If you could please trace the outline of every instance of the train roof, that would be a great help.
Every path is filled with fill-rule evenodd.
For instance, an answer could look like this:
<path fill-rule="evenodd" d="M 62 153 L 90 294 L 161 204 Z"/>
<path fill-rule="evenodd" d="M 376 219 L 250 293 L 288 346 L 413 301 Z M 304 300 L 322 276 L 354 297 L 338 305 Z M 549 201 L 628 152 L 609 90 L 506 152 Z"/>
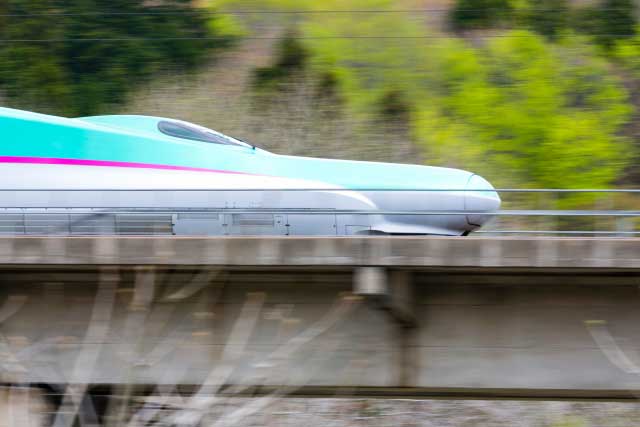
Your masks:
<path fill-rule="evenodd" d="M 418 165 L 313 158 L 273 154 L 219 133 L 184 121 L 151 116 L 121 115 L 65 118 L 0 107 L 0 127 L 3 131 L 0 155 L 10 160 L 21 159 L 50 159 L 53 163 L 63 159 L 138 165 L 142 164 L 202 171 L 220 171 L 319 182 L 348 189 L 465 189 L 472 174 L 464 170 Z"/>
<path fill-rule="evenodd" d="M 212 143 L 252 147 L 252 145 L 214 130 L 185 121 L 162 117 L 139 115 L 108 115 L 67 118 L 15 109 L 0 107 L 0 117 L 10 118 L 67 127 L 82 128 L 94 130 L 98 129 L 109 132 L 132 134 L 149 138 L 158 138 L 163 139 L 167 137 Z"/>
<path fill-rule="evenodd" d="M 166 135 L 177 138 L 213 143 L 251 147 L 251 145 L 245 142 L 205 127 L 181 120 L 153 116 L 137 115 L 104 115 L 98 116 L 81 117 L 74 119 L 86 122 L 119 129 L 146 133 L 154 136 Z"/>

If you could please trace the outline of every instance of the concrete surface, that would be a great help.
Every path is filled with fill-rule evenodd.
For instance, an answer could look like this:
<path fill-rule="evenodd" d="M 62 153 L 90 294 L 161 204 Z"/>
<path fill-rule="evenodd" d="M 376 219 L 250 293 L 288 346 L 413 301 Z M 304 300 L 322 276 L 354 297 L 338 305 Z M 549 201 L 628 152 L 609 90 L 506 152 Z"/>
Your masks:
<path fill-rule="evenodd" d="M 370 237 L 313 238 L 283 237 L 221 237 L 195 238 L 173 237 L 100 237 L 0 237 L 0 264 L 149 265 L 298 266 L 364 266 L 478 268 L 610 268 L 635 270 L 640 268 L 640 239 L 628 238 L 541 238 L 503 237 L 499 238 L 453 237 Z"/>
<path fill-rule="evenodd" d="M 302 395 L 510 397 L 624 399 L 631 403 L 640 393 L 640 239 L 610 238 L 461 238 L 408 237 L 308 238 L 40 237 L 0 237 L 0 383 L 48 385 L 63 397 L 58 412 L 69 420 L 87 408 L 77 406 L 81 395 L 97 387 L 119 397 L 104 408 L 123 414 L 116 405 L 132 404 L 139 398 L 133 391 L 175 394 L 178 385 L 204 398 L 221 391 L 226 395 Z M 0 401 L 0 412 L 29 425 L 24 417 L 42 410 L 30 408 L 24 391 L 14 387 L 9 390 L 10 401 Z M 374 423 L 384 407 L 362 399 L 364 418 Z M 540 425 L 540 417 L 524 422 L 519 425 Z M 450 411 L 433 403 L 432 411 Z M 498 425 L 490 414 L 485 425 Z M 624 417 L 638 414 L 635 409 L 624 412 Z M 601 422 L 590 414 L 585 422 Z M 409 412 L 401 402 L 393 407 Z M 323 411 L 305 403 L 316 414 Z"/>
<path fill-rule="evenodd" d="M 464 395 L 464 390 L 519 390 L 516 394 L 580 396 L 585 390 L 604 396 L 629 397 L 640 388 L 640 340 L 640 295 L 637 276 L 619 272 L 594 277 L 561 272 L 534 275 L 524 272 L 485 275 L 481 271 L 412 273 L 413 290 L 410 302 L 416 322 L 412 328 L 398 322 L 377 301 L 353 294 L 353 273 L 314 269 L 275 271 L 245 268 L 224 270 L 72 267 L 8 268 L 0 268 L 0 350 L 4 355 L 2 377 L 4 382 L 119 384 L 182 384 L 198 387 L 213 375 L 212 383 L 300 387 L 404 387 L 425 391 L 452 388 Z"/>

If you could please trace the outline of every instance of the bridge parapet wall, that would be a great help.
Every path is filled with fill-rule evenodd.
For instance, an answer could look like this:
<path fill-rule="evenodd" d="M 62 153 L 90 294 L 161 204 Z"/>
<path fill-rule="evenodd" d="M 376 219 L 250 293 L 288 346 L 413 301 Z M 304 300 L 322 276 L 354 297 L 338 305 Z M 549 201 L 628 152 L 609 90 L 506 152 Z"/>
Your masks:
<path fill-rule="evenodd" d="M 640 239 L 630 238 L 514 238 L 404 237 L 213 237 L 206 238 L 182 237 L 99 237 L 0 237 L 0 264 L 125 265 L 204 265 L 289 267 L 301 266 L 356 267 L 370 266 L 427 268 L 432 267 L 457 268 L 461 267 L 480 268 L 573 268 L 580 269 L 601 268 L 640 269 Z"/>

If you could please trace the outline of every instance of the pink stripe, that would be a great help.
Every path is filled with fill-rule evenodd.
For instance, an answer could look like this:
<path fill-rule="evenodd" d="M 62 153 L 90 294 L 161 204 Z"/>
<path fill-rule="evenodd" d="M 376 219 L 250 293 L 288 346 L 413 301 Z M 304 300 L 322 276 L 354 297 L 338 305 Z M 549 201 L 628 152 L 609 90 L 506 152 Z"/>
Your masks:
<path fill-rule="evenodd" d="M 242 172 L 202 168 L 169 165 L 114 161 L 58 158 L 25 157 L 13 156 L 0 156 L 0 163 L 38 164 L 72 165 L 77 166 L 121 167 L 128 168 L 154 169 L 167 170 L 190 171 L 206 172 L 230 174 L 251 175 L 256 175 Z"/>

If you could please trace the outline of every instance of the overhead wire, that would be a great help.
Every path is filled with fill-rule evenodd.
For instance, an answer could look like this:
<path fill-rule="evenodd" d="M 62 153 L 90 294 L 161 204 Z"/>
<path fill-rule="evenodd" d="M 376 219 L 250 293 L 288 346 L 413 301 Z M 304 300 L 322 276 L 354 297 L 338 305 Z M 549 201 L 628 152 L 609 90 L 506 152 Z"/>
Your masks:
<path fill-rule="evenodd" d="M 48 39 L 0 39 L 0 43 L 64 43 L 87 42 L 116 42 L 139 41 L 202 41 L 229 40 L 230 36 L 208 36 L 200 37 L 195 36 L 191 37 L 128 37 L 106 38 L 70 38 Z M 452 39 L 452 35 L 435 35 L 407 36 L 305 36 L 292 37 L 292 39 L 299 40 L 417 40 L 440 39 Z M 493 38 L 523 38 L 538 37 L 538 35 L 533 33 L 529 34 L 520 33 L 522 34 L 495 34 L 477 35 L 478 38 L 492 39 Z M 605 37 L 633 37 L 638 34 L 624 33 L 603 33 L 601 34 L 590 34 L 590 36 Z M 279 40 L 283 37 L 271 36 L 243 36 L 242 39 L 249 40 Z M 578 38 L 582 35 L 568 35 L 564 38 Z"/>
<path fill-rule="evenodd" d="M 453 8 L 439 8 L 435 9 L 431 8 L 421 9 L 350 9 L 346 10 L 340 9 L 312 10 L 226 10 L 222 11 L 218 10 L 197 9 L 181 11 L 152 11 L 130 12 L 106 11 L 84 12 L 53 12 L 31 13 L 8 13 L 0 14 L 0 17 L 25 17 L 48 16 L 128 16 L 181 15 L 197 15 L 201 14 L 212 15 L 240 15 L 247 14 L 282 15 L 291 14 L 295 15 L 328 14 L 345 14 L 352 13 L 363 14 L 370 13 L 374 14 L 395 13 L 449 13 L 453 11 Z M 466 8 L 462 9 L 455 9 L 455 11 L 466 12 L 493 12 L 506 11 L 509 9 L 501 8 Z M 538 12 L 557 12 L 557 9 L 551 8 L 528 8 L 527 11 Z M 621 8 L 597 8 L 597 12 L 627 11 L 627 9 Z"/>

